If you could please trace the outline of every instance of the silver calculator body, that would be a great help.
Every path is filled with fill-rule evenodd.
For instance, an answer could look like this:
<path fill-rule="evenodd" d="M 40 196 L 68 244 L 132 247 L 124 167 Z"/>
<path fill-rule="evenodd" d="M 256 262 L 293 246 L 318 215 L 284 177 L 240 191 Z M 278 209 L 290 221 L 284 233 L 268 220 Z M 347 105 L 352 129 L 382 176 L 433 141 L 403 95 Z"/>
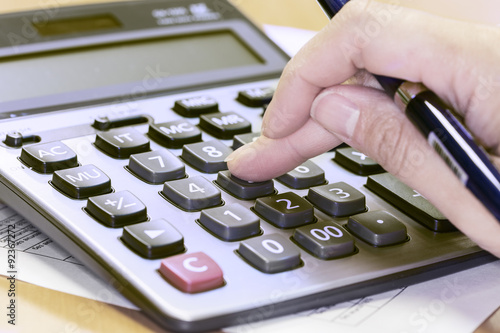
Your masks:
<path fill-rule="evenodd" d="M 224 186 L 224 167 L 209 167 L 192 160 L 185 147 L 200 142 L 212 143 L 200 149 L 210 157 L 217 157 L 222 149 L 214 148 L 215 140 L 229 149 L 235 148 L 259 132 L 263 112 L 288 58 L 232 5 L 224 0 L 152 0 L 61 8 L 43 13 L 35 11 L 9 14 L 0 17 L 0 137 L 0 199 L 24 216 L 88 267 L 114 286 L 166 329 L 177 331 L 201 331 L 249 323 L 381 292 L 465 269 L 494 260 L 466 237 L 438 218 L 438 225 L 420 221 L 421 216 L 411 210 L 412 197 L 402 206 L 391 189 L 379 193 L 377 186 L 382 169 L 360 175 L 343 166 L 337 149 L 310 160 L 325 176 L 314 186 L 293 185 L 285 179 L 273 180 L 270 193 L 245 196 Z M 308 246 L 303 239 L 324 241 L 338 237 L 340 233 L 350 234 L 351 213 L 337 214 L 312 197 L 311 188 L 341 183 L 347 183 L 364 197 L 363 212 L 384 211 L 404 225 L 404 239 L 391 245 L 374 245 L 353 233 L 350 251 L 335 257 L 323 257 Z M 115 194 L 114 199 L 103 201 L 117 209 L 142 203 L 146 208 L 143 218 L 131 225 L 164 221 L 181 239 L 171 254 L 146 256 L 128 237 L 134 237 L 126 222 L 112 225 L 100 219 L 91 198 Z M 173 282 L 163 271 L 165 258 L 202 252 L 211 258 L 222 272 L 218 284 L 200 291 L 187 289 Z M 182 164 L 183 172 L 166 180 L 142 174 L 130 164 L 137 151 L 122 154 L 108 151 L 100 142 L 107 134 L 121 142 L 138 133 L 147 146 L 142 152 L 156 152 L 148 158 L 156 164 L 166 152 Z M 311 219 L 304 223 L 294 217 L 292 225 L 275 223 L 262 207 L 267 203 L 262 198 L 291 193 L 304 201 L 313 203 Z M 212 208 L 228 207 L 223 214 L 239 219 L 232 207 L 236 204 L 257 217 L 256 231 L 244 236 L 233 232 L 227 237 L 204 222 L 202 215 Z M 205 188 L 193 179 L 203 179 L 221 195 L 215 204 L 191 206 L 170 195 L 175 180 L 190 180 L 187 192 L 205 192 Z M 54 175 L 92 165 L 68 177 L 77 184 L 101 175 L 110 179 L 107 190 L 93 194 L 76 194 L 61 187 Z M 256 242 L 273 254 L 285 247 L 295 254 L 296 263 L 271 268 L 253 261 L 258 254 L 251 247 Z M 155 126 L 168 134 L 182 134 L 192 129 L 200 130 L 200 137 L 192 141 L 164 142 L 154 130 Z M 68 153 L 76 155 L 71 165 L 41 166 L 27 155 L 30 151 L 46 162 Z M 195 272 L 207 268 L 192 258 L 184 260 L 184 266 Z M 206 120 L 216 113 L 222 130 L 207 128 Z M 151 240 L 168 231 L 145 228 Z M 226 128 L 244 121 L 246 127 L 226 134 Z M 296 206 L 290 196 L 277 200 L 292 208 Z M 301 166 L 296 173 L 307 172 L 309 166 Z M 355 156 L 365 159 L 363 154 L 354 151 Z M 125 192 L 137 200 L 131 203 Z"/>

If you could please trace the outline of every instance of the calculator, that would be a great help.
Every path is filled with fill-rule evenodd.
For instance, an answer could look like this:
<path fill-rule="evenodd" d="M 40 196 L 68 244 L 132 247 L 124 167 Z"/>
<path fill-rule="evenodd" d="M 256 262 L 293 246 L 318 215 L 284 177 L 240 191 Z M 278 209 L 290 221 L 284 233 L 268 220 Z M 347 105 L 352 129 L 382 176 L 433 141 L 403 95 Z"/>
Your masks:
<path fill-rule="evenodd" d="M 278 178 L 262 182 L 250 182 L 234 177 L 227 169 L 225 158 L 235 149 L 258 138 L 262 118 L 288 57 L 240 12 L 226 0 L 153 0 L 43 9 L 0 15 L 0 199 L 33 223 L 109 284 L 114 286 L 165 329 L 183 332 L 207 331 L 235 325 L 250 325 L 254 322 L 383 292 L 496 260 L 453 227 L 448 220 L 419 193 L 406 186 L 363 153 L 344 145 L 311 159 Z"/>

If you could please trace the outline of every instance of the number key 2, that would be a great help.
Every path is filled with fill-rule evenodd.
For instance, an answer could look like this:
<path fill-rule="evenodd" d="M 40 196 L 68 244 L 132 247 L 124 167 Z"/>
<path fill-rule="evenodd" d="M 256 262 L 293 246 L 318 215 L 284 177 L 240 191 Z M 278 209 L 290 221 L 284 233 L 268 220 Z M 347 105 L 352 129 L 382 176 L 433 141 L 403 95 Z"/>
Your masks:
<path fill-rule="evenodd" d="M 308 224 L 314 222 L 314 211 L 313 207 L 309 202 L 293 192 L 287 192 L 276 195 L 257 199 L 254 207 L 256 212 L 269 222 L 279 228 L 292 228 Z"/>

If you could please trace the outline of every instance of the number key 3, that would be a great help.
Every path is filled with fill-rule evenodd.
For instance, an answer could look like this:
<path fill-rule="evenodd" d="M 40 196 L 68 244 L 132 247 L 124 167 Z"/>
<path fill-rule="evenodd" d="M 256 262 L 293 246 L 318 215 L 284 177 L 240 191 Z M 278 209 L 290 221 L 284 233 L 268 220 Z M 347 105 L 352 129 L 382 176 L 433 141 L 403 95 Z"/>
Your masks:
<path fill-rule="evenodd" d="M 365 203 L 365 197 L 361 192 L 349 185 L 343 182 L 340 182 L 316 187 L 310 189 L 307 196 L 308 200 L 321 210 L 326 213 L 333 216 L 347 216 L 363 212 L 366 210 Z"/>

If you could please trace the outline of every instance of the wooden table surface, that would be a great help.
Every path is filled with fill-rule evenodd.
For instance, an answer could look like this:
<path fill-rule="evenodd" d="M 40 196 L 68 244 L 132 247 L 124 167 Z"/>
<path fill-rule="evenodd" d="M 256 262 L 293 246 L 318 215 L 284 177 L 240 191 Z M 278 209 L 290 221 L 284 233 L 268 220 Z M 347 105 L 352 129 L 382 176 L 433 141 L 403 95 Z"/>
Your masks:
<path fill-rule="evenodd" d="M 103 332 L 137 333 L 160 332 L 166 332 L 159 327 L 140 312 L 127 309 L 48 289 L 23 282 L 17 280 L 17 303 L 19 307 L 16 328 L 6 324 L 6 318 L 0 319 L 0 332 L 62 332 L 66 333 Z M 313 30 L 320 30 L 328 21 L 314 0 L 231 0 L 234 4 L 258 25 L 267 24 L 290 26 Z M 71 5 L 103 2 L 103 0 L 3 0 L 0 6 L 0 13 L 22 10 L 42 10 L 60 5 Z M 484 323 L 475 333 L 481 333 L 500 332 L 500 310 Z M 0 278 L 0 293 L 5 295 L 8 288 L 8 281 L 4 278 Z"/>

